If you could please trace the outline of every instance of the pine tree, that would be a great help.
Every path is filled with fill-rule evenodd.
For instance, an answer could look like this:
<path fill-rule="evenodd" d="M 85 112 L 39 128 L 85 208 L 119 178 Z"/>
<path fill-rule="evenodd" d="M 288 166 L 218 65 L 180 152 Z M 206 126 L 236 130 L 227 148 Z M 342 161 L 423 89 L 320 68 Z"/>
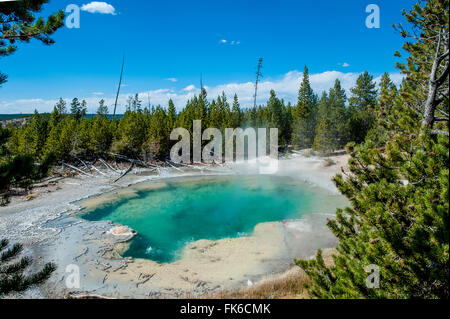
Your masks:
<path fill-rule="evenodd" d="M 76 119 L 76 120 L 80 120 L 81 118 L 81 103 L 80 103 L 78 98 L 73 98 L 72 102 L 71 103 L 71 108 L 70 110 L 72 117 Z"/>
<path fill-rule="evenodd" d="M 87 102 L 84 100 L 82 100 L 80 107 L 80 119 L 85 118 L 87 113 Z"/>
<path fill-rule="evenodd" d="M 332 131 L 330 128 L 332 124 L 328 116 L 321 119 L 317 128 L 317 132 L 314 141 L 313 149 L 319 151 L 325 155 L 333 152 L 336 148 L 334 141 L 334 137 Z"/>
<path fill-rule="evenodd" d="M 94 149 L 92 135 L 93 129 L 92 127 L 93 119 L 86 119 L 82 121 L 81 120 L 78 126 L 77 133 L 73 135 L 74 139 L 72 143 L 73 147 L 74 148 L 70 151 L 70 155 L 80 156 L 86 158 L 88 158 L 92 156 L 94 152 Z"/>
<path fill-rule="evenodd" d="M 266 121 L 267 121 L 266 125 L 281 130 L 283 118 L 283 106 L 281 101 L 276 96 L 275 90 L 271 90 L 270 92 L 270 96 L 266 109 L 267 113 L 266 117 L 267 117 Z"/>
<path fill-rule="evenodd" d="M 209 114 L 208 123 L 207 123 L 209 127 L 219 128 L 221 124 L 221 122 L 220 113 L 215 100 L 212 100 L 210 104 L 209 110 L 208 112 Z M 221 103 L 220 96 L 218 99 L 218 103 Z"/>
<path fill-rule="evenodd" d="M 47 20 L 41 17 L 36 19 L 35 13 L 40 12 L 43 5 L 50 0 L 33 0 L 31 1 L 20 1 L 6 2 L 4 1 L 0 3 L 0 58 L 6 56 L 10 55 L 17 50 L 16 42 L 28 42 L 32 39 L 38 40 L 47 45 L 51 45 L 55 41 L 50 37 L 57 29 L 61 28 L 64 24 L 65 13 L 61 10 L 49 16 Z M 7 76 L 0 72 L 0 88 L 7 80 Z"/>
<path fill-rule="evenodd" d="M 296 260 L 297 264 L 303 268 L 313 281 L 308 290 L 311 296 L 321 298 L 449 298 L 449 166 L 448 114 L 446 122 L 426 119 L 431 106 L 432 118 L 440 118 L 444 107 L 448 109 L 449 68 L 448 35 L 449 1 L 428 0 L 423 6 L 418 4 L 408 13 L 403 13 L 416 31 L 413 38 L 417 42 L 405 44 L 404 49 L 409 52 L 408 65 L 402 69 L 408 76 L 393 103 L 391 111 L 385 116 L 388 138 L 383 148 L 376 147 L 370 139 L 358 146 L 348 145 L 350 154 L 349 171 L 334 177 L 335 185 L 350 200 L 351 206 L 337 211 L 336 219 L 328 222 L 329 227 L 339 240 L 333 266 L 325 266 L 320 250 L 314 260 Z M 367 284 L 368 274 L 374 267 L 378 268 L 380 276 L 379 289 L 373 289 Z"/>
<path fill-rule="evenodd" d="M 67 112 L 67 104 L 61 97 L 58 102 L 55 106 L 55 112 L 56 112 L 60 115 L 68 113 Z"/>
<path fill-rule="evenodd" d="M 99 101 L 99 106 L 96 113 L 97 113 L 98 116 L 105 117 L 108 115 L 108 106 L 106 106 L 104 98 Z"/>
<path fill-rule="evenodd" d="M 47 263 L 42 270 L 31 275 L 25 275 L 24 271 L 31 265 L 32 261 L 30 257 L 22 257 L 19 261 L 15 261 L 23 250 L 23 245 L 17 244 L 8 249 L 9 241 L 3 238 L 0 242 L 0 298 L 14 292 L 23 292 L 33 286 L 40 285 L 50 278 L 51 274 L 56 270 L 56 266 L 52 263 Z"/>
<path fill-rule="evenodd" d="M 236 93 L 234 96 L 232 108 L 232 121 L 231 119 L 232 126 L 230 127 L 235 128 L 236 128 L 241 126 L 242 119 L 242 115 L 238 97 Z"/>
<path fill-rule="evenodd" d="M 67 159 L 70 155 L 73 149 L 78 130 L 78 123 L 76 119 L 71 117 L 65 117 L 53 127 L 51 129 L 45 144 L 44 151 L 45 156 L 48 156 L 48 154 L 54 154 L 58 160 L 63 160 Z"/>
<path fill-rule="evenodd" d="M 341 86 L 340 82 L 337 78 L 334 85 L 333 89 L 330 89 L 328 101 L 329 105 L 329 117 L 331 124 L 330 128 L 328 128 L 332 131 L 333 141 L 333 145 L 334 149 L 338 149 L 345 146 L 349 139 L 346 124 L 348 116 L 347 111 L 345 104 L 347 100 L 345 90 Z"/>
<path fill-rule="evenodd" d="M 3 84 L 7 82 L 7 77 L 8 79 L 7 75 L 0 72 L 0 88 L 1 88 Z"/>
<path fill-rule="evenodd" d="M 143 101 L 139 100 L 139 94 L 136 93 L 134 96 L 132 95 L 129 96 L 127 102 L 127 110 L 130 111 L 135 112 L 142 111 L 141 106 L 142 108 L 142 102 Z"/>
<path fill-rule="evenodd" d="M 67 112 L 67 104 L 61 97 L 54 108 L 50 118 L 49 129 L 50 130 L 54 127 L 66 116 Z"/>
<path fill-rule="evenodd" d="M 157 158 L 163 158 L 170 152 L 169 147 L 170 133 L 166 126 L 167 122 L 167 115 L 165 111 L 162 107 L 158 106 L 155 110 L 155 112 L 151 115 L 149 124 L 147 129 L 146 136 L 146 141 L 143 147 L 146 153 L 146 157 Z"/>
<path fill-rule="evenodd" d="M 107 157 L 111 147 L 114 135 L 113 132 L 113 122 L 109 120 L 105 115 L 101 117 L 97 117 L 93 119 L 91 133 L 90 135 L 91 139 L 91 143 L 94 155 L 101 157 Z"/>
<path fill-rule="evenodd" d="M 386 123 L 385 119 L 387 114 L 391 113 L 394 101 L 398 95 L 398 91 L 396 86 L 391 80 L 388 73 L 384 73 L 381 78 L 380 85 L 379 83 L 380 94 L 375 111 L 376 117 L 375 125 L 371 128 L 367 134 L 366 138 L 371 140 L 375 145 L 380 146 L 384 145 L 387 141 L 388 136 L 387 135 Z"/>
<path fill-rule="evenodd" d="M 280 133 L 280 139 L 284 139 L 285 143 L 287 144 L 291 143 L 292 137 L 292 129 L 293 123 L 292 110 L 293 110 L 292 106 L 290 102 L 288 102 L 288 104 L 284 107 L 283 112 L 283 127 L 281 132 Z"/>
<path fill-rule="evenodd" d="M 122 154 L 136 157 L 141 153 L 143 145 L 146 139 L 147 126 L 144 114 L 140 108 L 135 96 L 132 100 L 131 108 L 135 108 L 139 111 L 134 112 L 129 110 L 125 113 L 124 117 L 120 119 L 116 132 L 116 136 L 113 145 L 113 151 Z"/>
<path fill-rule="evenodd" d="M 363 72 L 358 78 L 355 87 L 351 89 L 352 96 L 349 99 L 349 109 L 350 113 L 348 125 L 350 140 L 359 143 L 363 142 L 368 132 L 372 127 L 375 121 L 374 111 L 377 103 L 377 96 L 376 85 L 373 80 L 373 76 L 367 72 Z"/>
<path fill-rule="evenodd" d="M 293 133 L 292 140 L 293 144 L 301 148 L 308 148 L 312 146 L 314 140 L 315 122 L 315 118 L 317 103 L 317 97 L 314 93 L 310 85 L 308 68 L 305 66 L 302 82 L 300 86 L 297 105 L 293 110 Z"/>
<path fill-rule="evenodd" d="M 196 104 L 194 113 L 195 118 L 201 120 L 206 118 L 209 106 L 209 103 L 207 99 L 207 92 L 205 88 L 202 88 Z"/>
<path fill-rule="evenodd" d="M 42 151 L 44 147 L 48 132 L 47 133 L 48 127 L 48 119 L 44 119 L 44 115 L 40 115 L 36 110 L 31 120 L 28 124 L 24 129 L 24 131 L 27 131 L 29 138 L 27 142 L 23 142 L 28 145 L 28 150 L 20 153 L 24 154 L 28 154 L 32 156 L 36 159 L 40 159 Z"/>
<path fill-rule="evenodd" d="M 35 164 L 35 161 L 32 155 L 28 154 L 12 153 L 7 144 L 12 134 L 10 130 L 0 127 L 0 198 L 1 196 L 0 206 L 6 205 L 9 201 L 9 193 L 11 188 L 16 187 L 22 188 L 27 190 L 31 188 L 32 184 L 37 180 L 41 179 L 46 176 L 51 166 L 55 160 L 55 156 L 50 152 L 44 157 L 40 164 Z"/>
<path fill-rule="evenodd" d="M 177 115 L 176 109 L 172 100 L 173 99 L 169 99 L 168 111 L 167 122 L 167 127 L 170 132 L 169 133 L 175 128 L 176 119 Z"/>
<path fill-rule="evenodd" d="M 220 115 L 221 122 L 219 128 L 223 129 L 231 127 L 231 109 L 224 91 L 222 94 L 220 97 L 220 103 L 218 104 L 218 108 Z"/>
<path fill-rule="evenodd" d="M 41 17 L 36 19 L 35 13 L 41 11 L 42 7 L 49 0 L 33 0 L 29 1 L 0 2 L 0 58 L 10 55 L 17 50 L 16 42 L 28 42 L 32 39 L 36 39 L 47 45 L 55 43 L 51 36 L 55 31 L 63 26 L 65 14 L 62 10 L 49 16 L 47 20 Z M 10 187 L 17 186 L 29 188 L 34 180 L 40 178 L 46 174 L 54 158 L 53 154 L 49 153 L 44 159 L 40 166 L 35 166 L 33 157 L 28 154 L 11 154 L 6 145 L 7 140 L 11 137 L 11 132 L 0 127 L 0 193 L 2 197 L 1 204 L 7 204 L 8 191 Z M 38 118 L 35 122 L 38 136 L 34 141 L 33 149 L 41 144 L 42 138 L 43 123 Z M 0 87 L 7 82 L 7 75 L 0 72 Z M 38 152 L 35 150 L 31 152 L 36 156 Z"/>
<path fill-rule="evenodd" d="M 318 124 L 316 128 L 315 136 L 313 145 L 313 149 L 325 154 L 330 153 L 335 150 L 336 147 L 334 143 L 334 131 L 332 128 L 332 114 L 330 109 L 330 105 L 327 93 L 323 92 L 319 104 L 317 118 Z"/>

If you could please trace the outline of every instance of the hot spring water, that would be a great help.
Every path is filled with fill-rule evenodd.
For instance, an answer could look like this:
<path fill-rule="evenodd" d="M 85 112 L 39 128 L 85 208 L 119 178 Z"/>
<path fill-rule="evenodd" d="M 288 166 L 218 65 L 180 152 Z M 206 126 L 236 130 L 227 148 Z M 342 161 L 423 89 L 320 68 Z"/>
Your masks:
<path fill-rule="evenodd" d="M 129 249 L 125 252 L 125 256 L 150 259 L 161 263 L 175 261 L 179 256 L 181 248 L 189 242 L 201 239 L 214 240 L 248 235 L 258 223 L 278 221 L 289 219 L 300 219 L 304 214 L 317 213 L 335 213 L 335 208 L 346 205 L 343 197 L 331 194 L 323 190 L 294 180 L 288 177 L 265 176 L 212 177 L 173 179 L 165 180 L 165 187 L 151 190 L 136 189 L 136 197 L 117 199 L 112 203 L 105 203 L 95 208 L 84 211 L 83 218 L 94 221 L 107 220 L 129 226 L 138 231 L 138 235 L 132 241 Z"/>

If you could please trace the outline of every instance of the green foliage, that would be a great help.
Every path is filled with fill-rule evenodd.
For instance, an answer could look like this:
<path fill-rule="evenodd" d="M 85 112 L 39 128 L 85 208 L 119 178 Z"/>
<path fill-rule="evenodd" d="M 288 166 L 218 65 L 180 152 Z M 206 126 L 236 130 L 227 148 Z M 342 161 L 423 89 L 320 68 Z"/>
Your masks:
<path fill-rule="evenodd" d="M 142 150 L 141 148 L 145 141 L 146 133 L 146 125 L 145 121 L 144 114 L 141 110 L 135 112 L 127 111 L 124 116 L 119 122 L 115 134 L 116 134 L 115 139 L 113 146 L 113 151 L 125 155 L 136 156 L 140 154 Z"/>
<path fill-rule="evenodd" d="M 28 257 L 23 257 L 17 261 L 17 259 L 23 250 L 23 246 L 19 244 L 14 245 L 8 249 L 9 241 L 3 238 L 0 242 L 0 298 L 14 292 L 23 292 L 33 286 L 40 285 L 50 278 L 51 274 L 56 270 L 56 266 L 52 263 L 48 263 L 37 273 L 26 275 L 23 273 L 32 265 L 32 260 Z"/>
<path fill-rule="evenodd" d="M 243 119 L 241 110 L 237 94 L 234 95 L 234 96 L 232 108 L 232 112 L 231 117 L 232 117 L 231 122 L 231 127 L 235 128 L 240 126 L 242 122 Z"/>
<path fill-rule="evenodd" d="M 293 144 L 300 148 L 310 148 L 313 144 L 316 124 L 317 102 L 317 98 L 310 85 L 308 68 L 305 66 L 302 82 L 300 86 L 297 106 L 293 109 L 292 116 L 294 124 L 293 125 L 292 139 Z"/>
<path fill-rule="evenodd" d="M 55 158 L 52 152 L 47 152 L 44 156 L 43 151 L 46 142 L 49 120 L 36 112 L 27 126 L 12 133 L 8 129 L 0 128 L 0 183 L 1 205 L 8 203 L 9 194 L 8 192 L 11 187 L 20 187 L 28 189 L 34 181 L 40 179 L 46 175 Z M 65 13 L 61 10 L 45 19 L 41 17 L 36 18 L 35 14 L 41 11 L 43 4 L 48 3 L 48 0 L 29 0 L 25 1 L 0 2 L 0 58 L 11 54 L 17 50 L 17 43 L 29 41 L 35 39 L 47 45 L 53 44 L 52 34 L 64 25 Z M 0 88 L 7 80 L 7 76 L 0 72 Z M 41 164 L 35 164 L 35 160 L 42 160 Z M 10 147 L 6 144 L 11 140 Z"/>
<path fill-rule="evenodd" d="M 158 106 L 151 115 L 148 120 L 148 124 L 146 134 L 146 141 L 144 144 L 144 149 L 146 152 L 146 157 L 155 158 L 164 158 L 170 151 L 169 144 L 170 138 L 170 131 L 168 127 L 169 124 L 168 117 L 165 110 L 162 107 Z"/>
<path fill-rule="evenodd" d="M 84 100 L 80 103 L 78 99 L 79 98 L 74 98 L 71 103 L 71 114 L 74 119 L 78 121 L 85 117 L 86 115 L 87 105 L 85 100 Z"/>
<path fill-rule="evenodd" d="M 334 139 L 332 127 L 332 122 L 330 106 L 327 93 L 323 92 L 319 105 L 317 118 L 318 122 L 313 147 L 314 150 L 319 151 L 323 153 L 329 153 L 336 149 L 336 145 L 334 143 Z"/>
<path fill-rule="evenodd" d="M 169 101 L 168 111 L 167 126 L 167 127 L 171 132 L 175 127 L 177 116 L 177 114 L 175 106 L 171 98 Z"/>
<path fill-rule="evenodd" d="M 63 160 L 68 158 L 72 151 L 75 143 L 75 137 L 77 133 L 78 125 L 77 120 L 71 117 L 64 117 L 61 121 L 57 122 L 55 126 L 51 127 L 49 133 L 44 149 L 44 154 L 54 153 L 59 160 Z"/>
<path fill-rule="evenodd" d="M 375 88 L 376 86 L 372 76 L 367 72 L 365 72 L 358 77 L 355 87 L 351 89 L 352 95 L 349 99 L 349 118 L 347 128 L 348 128 L 349 140 L 358 143 L 363 142 L 367 134 L 373 126 L 376 120 L 374 112 L 377 102 L 377 92 Z"/>
<path fill-rule="evenodd" d="M 387 122 L 385 121 L 386 115 L 392 112 L 393 104 L 395 100 L 398 96 L 398 91 L 396 87 L 386 72 L 382 76 L 379 87 L 380 87 L 380 94 L 375 111 L 375 114 L 377 117 L 375 124 L 368 132 L 366 138 L 370 140 L 377 146 L 382 146 L 387 142 L 388 138 L 387 130 L 386 125 Z"/>
<path fill-rule="evenodd" d="M 3 84 L 7 82 L 7 75 L 0 72 L 0 86 L 1 88 Z"/>
<path fill-rule="evenodd" d="M 106 117 L 108 114 L 108 108 L 105 103 L 105 100 L 103 99 L 102 98 L 99 102 L 99 106 L 96 113 L 97 113 L 98 116 Z"/>
<path fill-rule="evenodd" d="M 316 133 L 314 141 L 313 148 L 324 153 L 329 153 L 340 148 L 343 148 L 348 141 L 348 129 L 347 124 L 348 112 L 345 104 L 346 102 L 346 96 L 345 92 L 341 87 L 340 81 L 336 80 L 333 88 L 331 88 L 328 95 L 324 92 L 320 101 L 317 116 L 317 120 L 318 124 L 316 128 Z"/>
<path fill-rule="evenodd" d="M 70 104 L 70 114 L 67 113 L 67 102 L 60 98 L 51 114 L 35 114 L 27 125 L 14 130 L 9 140 L 10 150 L 15 154 L 29 155 L 36 161 L 40 161 L 52 152 L 59 161 L 69 161 L 74 158 L 94 159 L 100 157 L 110 157 L 114 153 L 142 159 L 167 159 L 174 141 L 170 141 L 170 132 L 177 127 L 185 127 L 191 134 L 193 120 L 202 120 L 203 128 L 214 127 L 221 129 L 224 138 L 224 128 L 250 127 L 259 128 L 279 128 L 279 142 L 281 146 L 293 144 L 301 148 L 311 147 L 323 153 L 328 153 L 343 147 L 350 140 L 347 133 L 349 112 L 346 106 L 346 95 L 337 79 L 327 95 L 323 96 L 319 104 L 316 95 L 310 87 L 308 69 L 305 67 L 305 75 L 300 87 L 298 103 L 294 106 L 277 97 L 275 91 L 271 91 L 267 105 L 242 110 L 237 94 L 234 95 L 231 107 L 224 92 L 209 102 L 206 90 L 202 89 L 199 96 L 194 96 L 181 111 L 177 112 L 174 103 L 170 99 L 167 109 L 157 106 L 150 106 L 142 109 L 142 102 L 137 94 L 128 96 L 126 114 L 119 120 L 114 122 L 107 118 L 108 110 L 104 100 L 100 100 L 96 117 L 86 119 L 86 102 L 74 97 Z M 359 111 L 355 108 L 356 116 Z"/>
<path fill-rule="evenodd" d="M 32 39 L 38 40 L 47 45 L 51 45 L 55 41 L 50 37 L 55 31 L 64 25 L 65 13 L 61 10 L 56 13 L 51 15 L 46 19 L 41 17 L 37 18 L 34 16 L 37 12 L 41 11 L 43 4 L 48 3 L 50 0 L 29 0 L 25 1 L 18 1 L 8 2 L 4 1 L 0 3 L 0 58 L 6 56 L 10 55 L 17 50 L 16 42 L 28 42 Z M 0 73 L 0 88 L 7 80 L 7 75 Z"/>
<path fill-rule="evenodd" d="M 369 76 L 361 77 L 351 103 L 354 109 L 364 112 L 376 105 L 381 118 L 377 123 L 383 127 L 382 136 L 385 141 L 382 147 L 378 147 L 381 140 L 374 141 L 370 136 L 361 145 L 349 144 L 347 148 L 350 154 L 349 171 L 338 175 L 333 179 L 339 191 L 349 199 L 351 206 L 337 211 L 335 219 L 328 222 L 329 227 L 339 240 L 333 266 L 327 267 L 319 251 L 315 260 L 295 260 L 311 278 L 312 284 L 308 286 L 311 297 L 320 298 L 449 298 L 449 170 L 448 166 L 449 154 L 448 124 L 436 123 L 442 131 L 437 132 L 429 122 L 422 124 L 426 101 L 430 95 L 421 89 L 414 90 L 410 88 L 431 87 L 422 83 L 434 84 L 427 67 L 417 67 L 426 61 L 432 65 L 440 45 L 439 37 L 429 38 L 426 32 L 448 35 L 448 1 L 428 0 L 423 7 L 417 5 L 405 16 L 409 22 L 438 21 L 444 17 L 442 24 L 427 24 L 425 30 L 421 24 L 414 23 L 416 34 L 422 34 L 417 43 L 405 46 L 415 56 L 404 70 L 408 75 L 398 95 L 387 76 L 382 77 L 380 100 L 375 104 L 371 97 L 375 94 Z M 442 65 L 447 65 L 447 71 L 442 71 L 447 83 L 442 89 L 447 95 L 441 98 L 437 94 L 433 102 L 435 114 L 439 114 L 448 99 L 448 53 Z M 366 284 L 370 265 L 376 265 L 380 271 L 380 285 L 378 289 L 369 288 Z"/>
<path fill-rule="evenodd" d="M 46 176 L 48 171 L 55 160 L 54 154 L 50 153 L 44 157 L 40 164 L 35 164 L 33 156 L 29 154 L 17 153 L 19 154 L 13 154 L 7 146 L 7 142 L 11 135 L 11 130 L 0 128 L 0 194 L 2 197 L 2 203 L 3 205 L 7 203 L 9 197 L 8 192 L 11 187 L 17 187 L 25 189 L 29 189 L 34 181 L 41 179 Z"/>

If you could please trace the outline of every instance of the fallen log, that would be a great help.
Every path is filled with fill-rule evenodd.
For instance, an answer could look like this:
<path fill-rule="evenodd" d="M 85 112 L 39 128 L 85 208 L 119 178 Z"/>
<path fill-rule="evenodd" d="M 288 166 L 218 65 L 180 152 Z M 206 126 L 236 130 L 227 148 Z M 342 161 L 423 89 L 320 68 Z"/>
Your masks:
<path fill-rule="evenodd" d="M 60 174 L 55 174 L 55 175 L 48 177 L 42 179 L 37 181 L 36 184 L 44 183 L 45 182 L 58 178 L 62 178 L 64 177 Z"/>
<path fill-rule="evenodd" d="M 91 165 L 92 168 L 100 174 L 104 176 L 108 177 L 108 175 L 102 172 L 93 165 Z"/>
<path fill-rule="evenodd" d="M 89 177 L 94 177 L 94 176 L 79 169 L 71 165 L 64 163 L 62 165 L 63 167 L 66 166 L 69 168 L 78 172 Z"/>
<path fill-rule="evenodd" d="M 134 168 L 135 164 L 133 162 L 129 169 L 114 181 L 113 183 L 115 183 L 121 179 L 129 173 Z"/>
<path fill-rule="evenodd" d="M 131 159 L 125 156 L 118 154 L 113 154 L 114 156 L 118 158 L 129 162 L 133 164 L 147 168 L 152 165 L 150 165 L 139 160 Z"/>
<path fill-rule="evenodd" d="M 96 294 L 90 295 L 77 295 L 67 294 L 65 298 L 68 299 L 76 299 L 80 300 L 87 299 L 98 299 L 111 300 L 114 298 L 111 298 L 99 295 L 94 295 Z"/>
<path fill-rule="evenodd" d="M 120 173 L 119 174 L 121 173 L 119 172 L 110 165 L 105 161 L 103 159 L 99 158 L 99 160 L 102 164 L 106 166 L 107 169 L 111 170 L 116 173 Z"/>
<path fill-rule="evenodd" d="M 76 159 L 84 165 L 86 169 L 88 169 L 90 172 L 90 169 L 86 163 L 81 159 L 76 156 L 73 157 Z"/>
<path fill-rule="evenodd" d="M 173 168 L 181 172 L 183 172 L 183 170 L 182 170 L 179 168 L 178 168 L 170 163 L 171 162 L 166 162 L 166 164 L 167 164 Z"/>

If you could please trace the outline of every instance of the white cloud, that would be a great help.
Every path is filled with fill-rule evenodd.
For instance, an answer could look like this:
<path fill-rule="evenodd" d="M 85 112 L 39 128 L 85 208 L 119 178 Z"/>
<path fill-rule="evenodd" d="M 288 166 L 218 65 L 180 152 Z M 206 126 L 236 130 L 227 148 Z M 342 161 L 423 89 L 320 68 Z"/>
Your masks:
<path fill-rule="evenodd" d="M 270 95 L 270 90 L 273 89 L 279 98 L 283 98 L 287 102 L 296 103 L 300 83 L 303 76 L 301 72 L 295 70 L 289 72 L 278 78 L 266 80 L 261 82 L 258 88 L 258 103 L 262 104 L 266 103 Z M 187 101 L 200 93 L 200 89 L 192 84 L 180 90 L 162 88 L 140 93 L 140 96 L 143 101 L 143 105 L 147 105 L 147 96 L 150 95 L 151 103 L 157 105 L 167 106 L 169 99 L 172 99 L 179 110 L 184 107 Z M 359 73 L 332 71 L 327 71 L 322 73 L 310 74 L 310 82 L 313 89 L 319 96 L 323 91 L 327 91 L 333 86 L 336 79 L 340 79 L 342 87 L 346 90 L 348 96 L 350 96 L 350 88 L 354 86 Z M 242 107 L 248 107 L 253 106 L 254 82 L 245 82 L 227 83 L 209 87 L 205 86 L 210 100 L 225 92 L 230 103 L 235 93 L 237 94 Z M 8 113 L 10 114 L 31 113 L 36 109 L 40 112 L 51 112 L 58 99 L 47 100 L 41 99 L 30 99 L 22 100 L 4 101 L 0 101 L 0 114 Z M 124 113 L 128 95 L 136 93 L 127 88 L 127 92 L 120 95 L 118 102 L 118 113 Z M 95 113 L 100 97 L 92 97 L 84 97 L 88 104 L 88 113 Z M 400 73 L 392 73 L 390 76 L 391 80 L 397 85 L 401 84 L 403 77 Z M 115 96 L 105 96 L 104 98 L 111 112 L 115 101 Z M 377 76 L 374 80 L 379 83 L 381 76 Z M 71 98 L 65 100 L 70 104 Z"/>
<path fill-rule="evenodd" d="M 234 45 L 238 45 L 242 42 L 235 40 L 233 40 L 229 41 L 225 39 L 222 39 L 218 42 L 221 44 Z"/>
<path fill-rule="evenodd" d="M 111 5 L 105 2 L 102 2 L 94 1 L 87 4 L 83 4 L 81 8 L 82 11 L 86 11 L 92 13 L 96 13 L 107 14 L 116 15 L 115 8 Z"/>
<path fill-rule="evenodd" d="M 345 61 L 342 65 L 342 67 L 348 67 L 351 65 L 349 64 L 346 62 Z"/>
<path fill-rule="evenodd" d="M 168 78 L 165 80 L 172 82 L 178 82 L 178 79 L 176 78 Z"/>
<path fill-rule="evenodd" d="M 91 94 L 99 96 L 104 95 L 104 93 L 102 92 L 94 92 Z"/>
<path fill-rule="evenodd" d="M 181 91 L 189 91 L 187 92 L 193 91 L 195 90 L 195 86 L 194 85 L 190 85 L 186 87 Z"/>

